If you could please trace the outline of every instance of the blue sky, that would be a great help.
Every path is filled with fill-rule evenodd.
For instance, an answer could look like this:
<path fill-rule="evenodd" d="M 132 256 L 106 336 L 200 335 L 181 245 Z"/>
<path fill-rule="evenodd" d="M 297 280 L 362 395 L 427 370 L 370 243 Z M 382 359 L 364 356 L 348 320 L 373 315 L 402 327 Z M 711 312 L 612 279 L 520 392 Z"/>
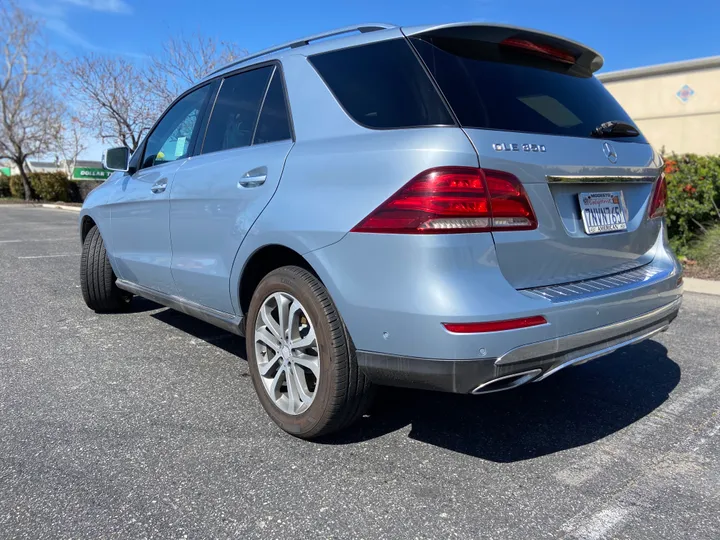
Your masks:
<path fill-rule="evenodd" d="M 19 0 L 19 4 L 45 20 L 50 42 L 57 51 L 66 56 L 95 52 L 125 55 L 141 62 L 144 55 L 155 52 L 165 38 L 179 32 L 191 33 L 196 31 L 227 41 L 233 41 L 250 52 L 275 44 L 336 27 L 362 22 L 387 22 L 404 25 L 461 21 L 491 21 L 530 27 L 563 35 L 589 45 L 602 53 L 606 61 L 603 72 L 720 54 L 720 0 L 596 0 L 412 0 L 305 0 L 301 2 L 281 0 L 250 1 L 224 0 Z"/>

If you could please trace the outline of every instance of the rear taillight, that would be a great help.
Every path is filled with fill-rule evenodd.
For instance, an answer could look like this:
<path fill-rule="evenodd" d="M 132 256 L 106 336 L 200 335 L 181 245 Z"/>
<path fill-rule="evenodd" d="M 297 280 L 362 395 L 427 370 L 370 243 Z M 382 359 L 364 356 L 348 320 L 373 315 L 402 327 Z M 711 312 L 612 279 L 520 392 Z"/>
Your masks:
<path fill-rule="evenodd" d="M 528 230 L 537 228 L 537 222 L 531 204 L 521 183 L 516 177 L 506 172 L 467 167 L 441 167 L 424 171 L 410 181 L 357 225 L 352 232 L 363 232 L 397 234 L 431 234 L 484 232 L 504 230 Z"/>
<path fill-rule="evenodd" d="M 575 64 L 576 58 L 567 51 L 551 46 L 534 42 L 529 40 L 517 38 L 509 38 L 502 41 L 499 45 L 516 48 L 536 55 L 545 57 L 554 60 L 569 64 Z"/>
<path fill-rule="evenodd" d="M 648 214 L 650 219 L 663 217 L 665 215 L 667 195 L 667 185 L 664 173 L 663 172 L 657 181 L 656 181 L 649 207 Z"/>

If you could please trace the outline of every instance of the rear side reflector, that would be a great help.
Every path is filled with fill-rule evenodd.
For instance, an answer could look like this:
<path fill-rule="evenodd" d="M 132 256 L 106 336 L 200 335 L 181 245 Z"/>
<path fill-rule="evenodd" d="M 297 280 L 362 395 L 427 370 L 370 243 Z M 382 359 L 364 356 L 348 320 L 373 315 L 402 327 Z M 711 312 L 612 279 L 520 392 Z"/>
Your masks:
<path fill-rule="evenodd" d="M 506 172 L 467 167 L 440 167 L 424 171 L 410 181 L 351 230 L 355 232 L 395 234 L 433 234 L 487 232 L 501 230 L 529 230 L 538 227 L 535 215 L 526 193 L 520 181 L 514 176 Z"/>
<path fill-rule="evenodd" d="M 665 215 L 667 196 L 667 185 L 664 173 L 663 172 L 657 181 L 656 181 L 653 192 L 650 205 L 649 206 L 648 214 L 650 219 L 663 217 Z"/>
<path fill-rule="evenodd" d="M 449 332 L 462 334 L 479 333 L 493 332 L 517 329 L 526 328 L 540 325 L 547 324 L 547 320 L 542 316 L 533 316 L 524 318 L 508 320 L 476 323 L 441 323 Z"/>
<path fill-rule="evenodd" d="M 516 48 L 536 55 L 541 56 L 569 64 L 575 64 L 576 58 L 567 51 L 551 46 L 534 42 L 529 40 L 517 38 L 509 38 L 502 41 L 499 45 Z"/>

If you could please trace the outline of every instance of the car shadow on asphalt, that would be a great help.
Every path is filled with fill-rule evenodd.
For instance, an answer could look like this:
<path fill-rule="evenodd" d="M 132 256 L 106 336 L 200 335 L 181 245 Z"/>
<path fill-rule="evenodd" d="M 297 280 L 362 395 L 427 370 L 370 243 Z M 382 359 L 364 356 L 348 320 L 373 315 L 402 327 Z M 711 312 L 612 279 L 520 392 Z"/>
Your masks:
<path fill-rule="evenodd" d="M 124 311 L 121 313 L 126 314 L 141 313 L 154 310 L 160 309 L 165 307 L 152 301 L 138 296 L 135 296 Z"/>
<path fill-rule="evenodd" d="M 410 425 L 410 438 L 450 450 L 496 462 L 512 462 L 530 459 L 591 443 L 627 427 L 657 409 L 668 397 L 680 380 L 681 368 L 668 357 L 666 348 L 658 342 L 647 341 L 584 365 L 564 370 L 537 384 L 531 384 L 509 391 L 481 396 L 459 395 L 401 389 L 381 388 L 370 413 L 349 429 L 333 437 L 324 439 L 323 444 L 350 444 L 379 437 Z"/>
<path fill-rule="evenodd" d="M 410 426 L 409 438 L 453 451 L 496 462 L 513 462 L 535 458 L 594 442 L 625 428 L 652 412 L 665 402 L 680 380 L 681 369 L 667 354 L 667 348 L 655 341 L 649 340 L 575 368 L 568 368 L 537 384 L 532 383 L 510 391 L 478 396 L 452 394 L 396 388 L 379 387 L 371 410 L 354 425 L 336 435 L 320 439 L 319 444 L 338 445 L 354 444 L 377 438 Z M 244 339 L 172 309 L 152 313 L 152 317 L 246 360 Z"/>
<path fill-rule="evenodd" d="M 245 339 L 181 312 L 171 309 L 165 309 L 151 315 L 155 319 L 172 326 L 194 337 L 205 341 L 245 360 L 246 356 Z M 163 306 L 156 305 L 158 308 Z"/>

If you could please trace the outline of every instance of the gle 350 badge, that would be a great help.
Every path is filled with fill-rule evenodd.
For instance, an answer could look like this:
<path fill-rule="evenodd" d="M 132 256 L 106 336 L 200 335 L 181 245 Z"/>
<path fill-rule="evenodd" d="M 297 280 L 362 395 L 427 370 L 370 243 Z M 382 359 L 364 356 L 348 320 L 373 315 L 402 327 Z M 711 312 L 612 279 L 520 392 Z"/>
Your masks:
<path fill-rule="evenodd" d="M 493 149 L 497 151 L 509 151 L 518 152 L 522 150 L 524 152 L 546 152 L 546 148 L 545 145 L 538 144 L 534 144 L 502 143 L 493 143 Z"/>

